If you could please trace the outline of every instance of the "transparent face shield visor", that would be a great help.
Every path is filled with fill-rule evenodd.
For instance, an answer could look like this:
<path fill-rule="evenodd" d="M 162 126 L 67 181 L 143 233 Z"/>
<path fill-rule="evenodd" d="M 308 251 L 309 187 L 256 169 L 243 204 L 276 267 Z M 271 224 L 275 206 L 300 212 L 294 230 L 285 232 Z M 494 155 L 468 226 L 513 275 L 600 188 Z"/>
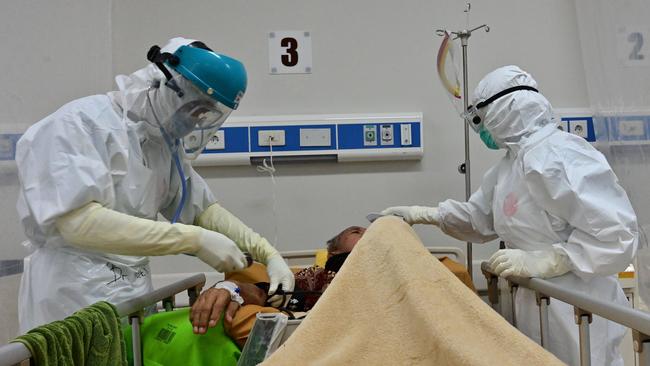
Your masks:
<path fill-rule="evenodd" d="M 182 138 L 194 130 L 206 130 L 221 126 L 232 110 L 221 103 L 207 100 L 195 100 L 181 106 L 171 117 L 174 133 L 174 138 Z"/>
<path fill-rule="evenodd" d="M 199 89 L 192 85 L 187 85 L 184 87 L 185 93 L 182 99 L 187 101 L 176 110 L 171 117 L 172 132 L 170 131 L 173 138 L 182 138 L 195 129 L 205 130 L 220 126 L 232 111 L 232 109 L 202 93 Z"/>
<path fill-rule="evenodd" d="M 470 127 L 477 133 L 478 133 L 483 125 L 484 116 L 479 109 L 484 106 L 479 103 L 479 107 L 472 105 L 468 106 L 468 110 L 461 114 L 461 115 L 467 122 Z"/>
<path fill-rule="evenodd" d="M 181 138 L 186 153 L 186 157 L 190 159 L 194 159 L 199 155 L 210 140 L 225 121 L 232 111 L 232 109 L 221 103 L 216 101 L 205 95 L 192 85 L 188 88 L 194 97 L 175 111 L 171 117 L 172 133 L 173 138 Z"/>

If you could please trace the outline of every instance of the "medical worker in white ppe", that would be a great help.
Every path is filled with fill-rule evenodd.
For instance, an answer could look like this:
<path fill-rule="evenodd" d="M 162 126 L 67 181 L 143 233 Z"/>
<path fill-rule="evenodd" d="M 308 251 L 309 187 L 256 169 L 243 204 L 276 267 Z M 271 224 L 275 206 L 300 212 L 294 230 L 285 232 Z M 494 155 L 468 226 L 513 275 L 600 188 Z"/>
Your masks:
<path fill-rule="evenodd" d="M 266 265 L 271 282 L 270 293 L 274 293 L 280 283 L 285 290 L 293 289 L 293 274 L 277 251 L 263 238 L 218 204 L 206 183 L 192 168 L 188 160 L 198 155 L 232 110 L 237 108 L 246 88 L 247 80 L 244 65 L 232 58 L 214 52 L 201 42 L 175 37 L 164 48 L 152 47 L 146 57 L 153 63 L 129 75 L 115 77 L 119 91 L 82 98 L 71 102 L 29 128 L 18 143 L 16 158 L 21 185 L 17 209 L 33 252 L 26 262 L 19 295 L 19 315 L 21 331 L 62 318 L 85 306 L 101 300 L 117 303 L 152 290 L 147 255 L 192 254 L 218 271 L 236 271 L 247 267 L 245 252 Z M 156 221 L 159 213 L 171 222 Z"/>
<path fill-rule="evenodd" d="M 505 242 L 507 249 L 497 251 L 489 260 L 492 269 L 502 277 L 516 276 L 545 278 L 564 287 L 597 299 L 628 306 L 628 302 L 617 280 L 617 273 L 626 269 L 636 252 L 638 233 L 636 217 L 627 196 L 605 158 L 582 138 L 559 130 L 549 101 L 537 91 L 537 84 L 531 75 L 515 66 L 506 66 L 491 72 L 482 79 L 475 90 L 466 119 L 489 148 L 505 150 L 504 158 L 486 173 L 479 189 L 465 202 L 446 200 L 435 207 L 407 206 L 387 208 L 383 213 L 402 215 L 410 224 L 433 224 L 449 235 L 461 240 L 481 243 L 499 238 Z M 551 299 L 549 309 L 550 351 L 569 365 L 579 365 L 579 338 L 572 305 Z M 624 365 L 618 347 L 626 329 L 595 315 L 590 329 L 592 365 Z M 516 300 L 518 329 L 539 342 L 539 318 L 534 292 L 520 287 Z"/>

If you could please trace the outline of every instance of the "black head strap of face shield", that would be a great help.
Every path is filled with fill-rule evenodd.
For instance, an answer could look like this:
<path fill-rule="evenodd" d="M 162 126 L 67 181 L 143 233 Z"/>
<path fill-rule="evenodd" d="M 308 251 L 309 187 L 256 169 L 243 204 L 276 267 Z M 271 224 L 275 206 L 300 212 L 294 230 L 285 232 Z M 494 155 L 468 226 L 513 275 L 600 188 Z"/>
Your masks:
<path fill-rule="evenodd" d="M 496 100 L 508 94 L 521 90 L 527 90 L 535 92 L 539 92 L 536 88 L 529 86 L 521 85 L 506 89 L 477 104 L 476 107 L 478 109 L 482 108 L 490 104 Z"/>
<path fill-rule="evenodd" d="M 153 45 L 149 50 L 147 54 L 147 59 L 151 62 L 155 64 L 163 73 L 167 79 L 167 80 L 171 80 L 173 76 L 171 73 L 164 65 L 165 62 L 169 62 L 169 64 L 173 66 L 178 65 L 180 61 L 177 56 L 166 52 L 161 53 L 161 49 L 158 45 Z"/>
<path fill-rule="evenodd" d="M 521 85 L 509 88 L 508 88 L 492 96 L 484 101 L 480 102 L 475 106 L 477 110 L 486 106 L 490 104 L 496 100 L 508 94 L 521 90 L 527 90 L 535 92 L 539 92 L 537 89 L 530 86 Z M 479 125 L 483 119 L 477 115 L 475 115 L 472 120 L 473 125 Z M 471 108 L 471 106 L 468 107 Z"/>
<path fill-rule="evenodd" d="M 173 66 L 179 65 L 180 61 L 177 55 L 166 52 L 161 52 L 161 48 L 157 45 L 153 45 L 149 50 L 147 54 L 147 59 L 156 65 L 165 76 L 168 81 L 164 84 L 176 92 L 179 97 L 182 97 L 184 94 L 183 90 L 172 80 L 173 76 L 164 64 L 166 62 Z M 203 49 L 213 52 L 207 45 L 200 41 L 194 41 L 187 46 Z"/>
<path fill-rule="evenodd" d="M 174 66 L 178 65 L 180 62 L 179 58 L 175 55 L 167 52 L 161 52 L 161 48 L 157 45 L 153 45 L 149 50 L 147 54 L 147 58 L 150 62 L 155 63 L 157 67 L 161 70 L 167 79 L 167 80 L 171 80 L 173 76 L 169 70 L 163 65 L 167 61 L 170 65 Z M 187 45 L 190 47 L 198 48 L 213 52 L 207 45 L 200 41 L 195 41 Z"/>
<path fill-rule="evenodd" d="M 183 90 L 172 80 L 173 76 L 164 64 L 166 62 L 173 66 L 178 65 L 180 61 L 178 57 L 170 53 L 165 52 L 161 53 L 161 49 L 158 45 L 153 45 L 149 50 L 147 54 L 147 59 L 151 62 L 155 64 L 165 76 L 168 81 L 164 84 L 175 92 L 181 98 L 184 94 Z"/>

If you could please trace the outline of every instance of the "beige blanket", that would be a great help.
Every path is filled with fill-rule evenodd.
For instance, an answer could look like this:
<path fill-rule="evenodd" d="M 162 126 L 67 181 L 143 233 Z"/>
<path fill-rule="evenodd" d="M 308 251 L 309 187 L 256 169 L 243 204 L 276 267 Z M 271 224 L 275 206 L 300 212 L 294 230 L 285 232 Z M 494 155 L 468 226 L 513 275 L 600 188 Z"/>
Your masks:
<path fill-rule="evenodd" d="M 400 219 L 387 217 L 376 221 L 365 233 L 330 286 L 303 322 L 293 334 L 263 365 L 543 365 L 563 365 L 560 361 L 515 329 L 463 284 L 434 257 L 428 253 L 413 230 Z"/>

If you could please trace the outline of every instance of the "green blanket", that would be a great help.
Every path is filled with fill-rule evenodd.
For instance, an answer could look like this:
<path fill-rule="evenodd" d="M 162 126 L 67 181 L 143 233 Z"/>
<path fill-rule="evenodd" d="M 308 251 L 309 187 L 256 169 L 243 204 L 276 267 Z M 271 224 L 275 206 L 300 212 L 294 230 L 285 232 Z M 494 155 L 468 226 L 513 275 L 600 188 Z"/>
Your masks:
<path fill-rule="evenodd" d="M 205 335 L 195 335 L 192 330 L 192 325 L 189 321 L 189 308 L 166 312 L 162 312 L 145 318 L 140 330 L 141 340 L 142 361 L 144 366 L 181 365 L 192 365 L 197 366 L 208 365 L 235 366 L 240 355 L 240 351 L 236 344 L 227 336 L 223 327 L 223 319 L 214 327 L 209 329 Z M 131 327 L 124 327 L 124 336 L 127 347 L 128 364 L 133 365 Z"/>
<path fill-rule="evenodd" d="M 106 302 L 99 302 L 77 312 L 63 320 L 50 323 L 33 329 L 12 341 L 23 343 L 30 351 L 37 365 L 42 366 L 60 365 L 61 366 L 76 365 L 111 366 L 126 365 L 126 354 L 120 321 L 114 306 Z"/>

